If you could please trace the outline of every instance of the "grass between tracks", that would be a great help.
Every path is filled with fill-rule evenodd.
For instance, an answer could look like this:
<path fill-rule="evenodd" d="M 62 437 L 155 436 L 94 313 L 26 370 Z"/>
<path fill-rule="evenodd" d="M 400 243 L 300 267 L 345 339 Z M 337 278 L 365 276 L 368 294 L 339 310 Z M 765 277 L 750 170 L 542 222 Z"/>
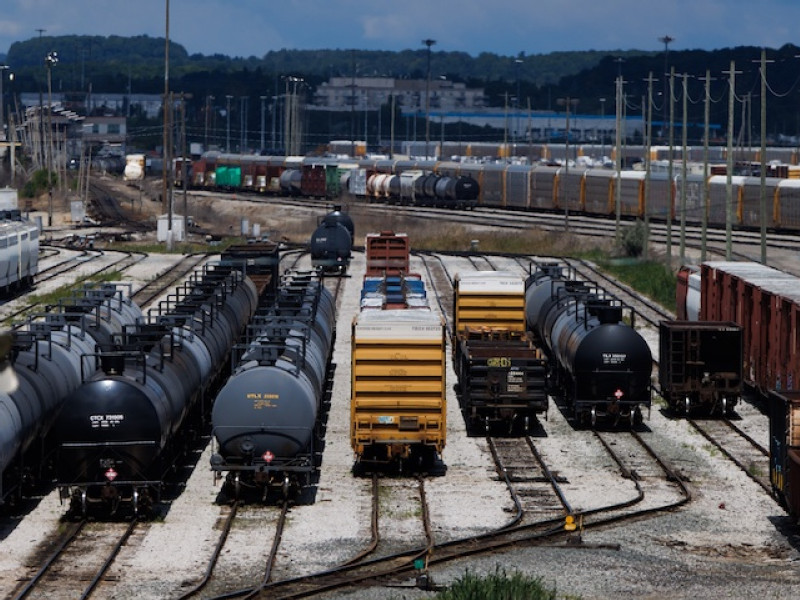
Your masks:
<path fill-rule="evenodd" d="M 482 600 L 490 598 L 494 600 L 554 600 L 559 597 L 556 592 L 555 588 L 548 588 L 543 582 L 542 578 L 529 576 L 516 571 L 510 574 L 498 566 L 493 573 L 481 577 L 468 571 L 445 590 L 433 597 L 437 600 Z M 578 598 L 573 595 L 567 598 Z"/>

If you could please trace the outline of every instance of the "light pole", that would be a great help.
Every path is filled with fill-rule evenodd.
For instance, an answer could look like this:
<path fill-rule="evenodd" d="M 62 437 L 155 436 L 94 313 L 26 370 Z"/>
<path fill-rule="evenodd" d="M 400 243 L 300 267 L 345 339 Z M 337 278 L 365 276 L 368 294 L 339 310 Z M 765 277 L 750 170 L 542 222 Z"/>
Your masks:
<path fill-rule="evenodd" d="M 206 95 L 205 121 L 204 142 L 204 147 L 206 151 L 209 149 L 208 138 L 208 134 L 209 122 L 211 107 L 211 102 L 216 98 L 212 95 Z"/>
<path fill-rule="evenodd" d="M 58 61 L 57 51 L 50 51 L 45 58 L 45 62 L 47 69 L 48 105 L 48 137 L 49 141 L 47 145 L 47 172 L 49 192 L 48 213 L 48 226 L 52 226 L 53 212 L 52 172 L 52 152 L 52 79 L 51 74 L 52 68 Z"/>
<path fill-rule="evenodd" d="M 268 96 L 260 96 L 261 106 L 261 126 L 260 149 L 260 153 L 263 153 L 265 148 L 265 102 Z"/>
<path fill-rule="evenodd" d="M 602 96 L 599 100 L 601 105 L 601 127 L 600 131 L 601 143 L 601 161 L 605 155 L 604 152 L 604 138 L 605 126 L 604 122 L 605 114 L 605 106 L 606 98 Z"/>
<path fill-rule="evenodd" d="M 226 95 L 226 152 L 230 154 L 230 118 L 231 108 L 230 110 L 232 95 Z"/>
<path fill-rule="evenodd" d="M 8 65 L 0 65 L 0 136 L 6 137 L 4 134 L 5 130 L 4 111 L 4 104 L 3 81 L 5 77 L 4 71 L 11 69 Z"/>
<path fill-rule="evenodd" d="M 572 106 L 576 106 L 580 100 L 568 96 L 565 98 L 557 98 L 557 104 L 566 107 L 565 138 L 565 169 L 564 184 L 563 188 L 564 194 L 565 226 L 566 231 L 569 227 L 569 200 L 567 196 L 567 186 L 569 174 L 569 146 L 570 124 L 570 110 Z"/>
<path fill-rule="evenodd" d="M 523 59 L 515 58 L 516 84 L 516 98 L 514 108 L 515 108 L 514 123 L 514 130 L 515 132 L 513 137 L 515 142 L 517 140 L 519 133 L 519 119 L 520 97 L 520 68 L 523 62 Z"/>
<path fill-rule="evenodd" d="M 668 58 L 669 44 L 675 39 L 667 34 L 657 39 L 664 44 L 665 51 L 664 54 L 664 75 L 665 79 L 663 91 L 665 98 L 667 93 L 668 62 Z M 665 102 L 662 108 L 662 126 L 661 131 L 663 140 L 664 137 L 664 125 L 667 120 L 667 103 Z"/>
<path fill-rule="evenodd" d="M 429 101 L 431 72 L 431 47 L 437 42 L 432 39 L 426 39 L 421 42 L 427 46 L 427 70 L 425 94 L 425 107 L 426 111 L 425 116 L 425 120 L 426 142 L 425 151 L 426 159 L 429 155 L 430 132 L 429 113 L 430 105 Z"/>

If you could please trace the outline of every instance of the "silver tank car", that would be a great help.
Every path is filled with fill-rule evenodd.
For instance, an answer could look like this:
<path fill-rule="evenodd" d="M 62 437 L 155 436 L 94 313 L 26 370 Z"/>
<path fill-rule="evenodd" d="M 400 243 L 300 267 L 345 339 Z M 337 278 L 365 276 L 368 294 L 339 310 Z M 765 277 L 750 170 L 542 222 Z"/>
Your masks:
<path fill-rule="evenodd" d="M 178 456 L 182 448 L 177 435 L 191 410 L 197 405 L 226 362 L 230 349 L 257 306 L 257 289 L 238 269 L 209 265 L 128 332 L 116 347 L 94 354 L 102 369 L 84 380 L 81 386 L 67 397 L 53 425 L 51 434 L 56 445 L 56 478 L 62 497 L 71 499 L 71 512 L 85 514 L 95 508 L 104 509 L 113 515 L 120 506 L 130 507 L 135 515 L 147 512 L 158 500 L 165 472 Z"/>
<path fill-rule="evenodd" d="M 33 471 L 42 470 L 44 449 L 39 443 L 49 429 L 56 412 L 66 396 L 80 385 L 82 377 L 96 371 L 95 361 L 89 357 L 99 345 L 108 343 L 143 315 L 137 305 L 131 301 L 129 286 L 106 284 L 87 286 L 74 292 L 70 298 L 51 308 L 47 314 L 31 318 L 22 326 L 14 330 L 10 360 L 16 373 L 17 386 L 14 391 L 0 394 L 0 471 L 3 476 L 0 486 L 0 504 L 14 492 L 16 500 L 24 491 L 19 485 L 24 481 L 36 482 L 42 474 Z"/>
<path fill-rule="evenodd" d="M 554 392 L 564 396 L 578 422 L 589 420 L 593 426 L 599 416 L 616 423 L 621 417 L 627 419 L 633 424 L 641 418 L 641 406 L 650 407 L 651 391 L 652 354 L 647 343 L 633 327 L 633 311 L 589 282 L 576 281 L 566 277 L 562 268 L 549 264 L 534 273 L 527 282 L 526 301 L 527 326 L 547 351 L 551 364 L 551 383 Z M 623 318 L 626 308 L 629 312 L 628 318 Z"/>
<path fill-rule="evenodd" d="M 241 357 L 232 375 L 217 396 L 212 411 L 212 429 L 217 448 L 211 459 L 212 471 L 228 473 L 226 488 L 236 498 L 243 492 L 243 487 L 260 491 L 263 499 L 272 490 L 280 490 L 284 496 L 295 494 L 309 485 L 318 466 L 316 453 L 319 415 L 326 386 L 326 376 L 334 334 L 335 317 L 333 296 L 317 278 L 305 273 L 293 273 L 283 281 L 274 303 L 261 309 L 249 328 L 249 342 L 240 348 Z"/>

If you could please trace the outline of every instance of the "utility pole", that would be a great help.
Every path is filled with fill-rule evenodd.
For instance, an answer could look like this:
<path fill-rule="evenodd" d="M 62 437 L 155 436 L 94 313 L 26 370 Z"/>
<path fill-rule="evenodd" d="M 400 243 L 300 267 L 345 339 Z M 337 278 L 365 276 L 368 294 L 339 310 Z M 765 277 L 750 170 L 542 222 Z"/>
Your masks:
<path fill-rule="evenodd" d="M 430 97 L 431 63 L 431 46 L 437 42 L 432 39 L 426 39 L 421 42 L 427 46 L 427 72 L 425 94 L 425 107 L 426 111 L 425 118 L 426 146 L 426 160 L 430 155 L 429 151 L 430 137 L 430 121 L 429 117 L 430 105 Z"/>
<path fill-rule="evenodd" d="M 619 243 L 621 234 L 621 207 L 620 203 L 619 182 L 621 179 L 622 156 L 621 145 L 622 142 L 621 127 L 623 84 L 622 76 L 618 75 L 616 83 L 616 90 L 615 107 L 616 115 L 615 148 L 615 170 L 617 186 L 616 185 L 615 204 L 616 211 L 615 228 L 615 239 Z"/>
<path fill-rule="evenodd" d="M 703 158 L 703 195 L 701 229 L 701 262 L 706 261 L 707 228 L 708 226 L 708 209 L 710 201 L 709 170 L 709 150 L 710 122 L 710 83 L 712 79 L 710 75 L 710 70 L 707 69 L 705 78 L 703 78 L 705 85 L 704 116 L 704 135 Z"/>
<path fill-rule="evenodd" d="M 729 71 L 724 71 L 729 77 L 729 89 L 727 143 L 726 208 L 726 261 L 732 260 L 732 231 L 733 209 L 733 188 L 732 184 L 733 166 L 733 136 L 734 120 L 735 98 L 735 77 L 737 73 L 735 69 L 735 61 L 731 61 Z"/>
<path fill-rule="evenodd" d="M 687 199 L 686 179 L 687 177 L 687 133 L 688 125 L 687 118 L 688 78 L 688 74 L 684 73 L 682 76 L 682 90 L 683 94 L 682 105 L 682 155 L 681 178 L 681 190 L 680 239 L 679 253 L 681 266 L 685 263 L 685 238 Z"/>
<path fill-rule="evenodd" d="M 169 6 L 169 0 L 165 0 L 165 52 L 164 75 L 163 118 L 163 130 L 162 143 L 163 147 L 162 158 L 162 210 L 166 209 L 165 202 L 171 207 L 171 198 L 169 198 L 168 179 L 168 172 L 170 163 L 169 146 L 170 141 L 169 98 L 169 17 L 170 13 Z M 169 247 L 171 243 L 172 223 L 170 218 L 168 223 L 167 246 Z"/>
<path fill-rule="evenodd" d="M 767 265 L 767 247 L 766 243 L 767 225 L 766 179 L 766 138 L 767 134 L 766 125 L 766 117 L 767 113 L 766 100 L 766 63 L 775 61 L 767 61 L 766 56 L 766 49 L 762 49 L 761 55 L 760 66 L 761 87 L 760 128 L 761 145 L 760 150 L 760 209 L 761 231 L 761 263 Z"/>
<path fill-rule="evenodd" d="M 645 236 L 643 248 L 644 257 L 646 260 L 649 256 L 649 207 L 650 181 L 652 157 L 652 115 L 653 93 L 653 83 L 658 80 L 653 78 L 653 74 L 650 70 L 647 80 L 648 84 L 645 136 L 646 140 L 645 171 L 645 179 L 644 202 L 643 210 L 644 214 L 644 232 Z"/>
<path fill-rule="evenodd" d="M 674 157 L 674 67 L 671 66 L 669 76 L 669 89 L 668 93 L 669 113 L 668 136 L 668 160 L 667 213 L 666 217 L 667 229 L 666 252 L 667 268 L 672 270 L 672 225 L 674 201 L 673 161 Z"/>

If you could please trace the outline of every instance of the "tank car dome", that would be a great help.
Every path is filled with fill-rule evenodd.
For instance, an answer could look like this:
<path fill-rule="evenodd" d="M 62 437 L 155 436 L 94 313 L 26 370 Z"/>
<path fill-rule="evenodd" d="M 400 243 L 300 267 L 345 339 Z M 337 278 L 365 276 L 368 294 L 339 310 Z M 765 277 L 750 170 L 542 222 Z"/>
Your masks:
<path fill-rule="evenodd" d="M 342 207 L 339 205 L 335 205 L 332 211 L 323 217 L 321 224 L 333 223 L 337 223 L 345 227 L 345 228 L 350 234 L 352 240 L 355 234 L 354 223 L 348 213 L 342 211 Z"/>

